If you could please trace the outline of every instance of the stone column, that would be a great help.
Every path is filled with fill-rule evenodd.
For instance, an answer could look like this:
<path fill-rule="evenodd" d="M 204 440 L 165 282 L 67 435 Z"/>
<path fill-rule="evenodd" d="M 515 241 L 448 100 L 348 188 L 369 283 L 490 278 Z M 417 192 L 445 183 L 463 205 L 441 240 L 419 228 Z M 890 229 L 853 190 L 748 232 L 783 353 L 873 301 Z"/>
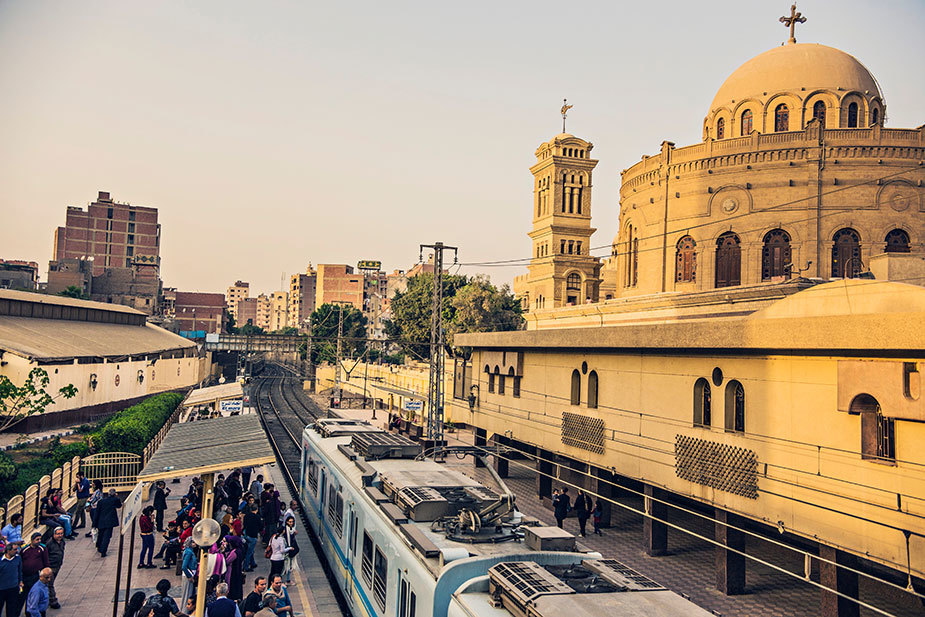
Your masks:
<path fill-rule="evenodd" d="M 644 487 L 645 498 L 644 500 L 646 515 L 643 520 L 644 546 L 647 554 L 651 556 L 660 556 L 667 554 L 667 538 L 668 526 L 661 521 L 667 520 L 667 506 L 663 503 L 652 500 L 660 497 L 660 491 L 647 483 Z"/>
<path fill-rule="evenodd" d="M 507 478 L 509 474 L 509 462 L 507 458 L 503 456 L 498 455 L 494 456 L 494 468 L 500 478 Z M 504 445 L 504 440 L 497 435 L 493 435 L 492 440 L 493 444 L 498 445 Z"/>
<path fill-rule="evenodd" d="M 844 569 L 838 566 L 847 566 L 856 569 L 858 565 L 856 557 L 833 547 L 819 544 L 819 557 L 835 563 L 820 561 L 820 583 L 826 587 L 848 596 L 847 598 L 825 590 L 821 591 L 821 617 L 858 617 L 860 613 L 858 604 L 850 599 L 858 600 L 858 574 Z"/>
<path fill-rule="evenodd" d="M 745 552 L 745 533 L 727 526 L 726 524 L 740 527 L 741 518 L 720 508 L 715 508 L 715 540 L 721 544 L 715 547 L 716 583 L 717 589 L 727 595 L 735 595 L 744 593 L 746 580 L 746 557 L 729 549 Z"/>
<path fill-rule="evenodd" d="M 541 498 L 551 498 L 552 494 L 552 479 L 554 475 L 553 455 L 554 454 L 541 448 L 537 448 L 537 459 L 536 463 L 537 471 L 537 496 Z"/>
<path fill-rule="evenodd" d="M 487 444 L 486 430 L 482 429 L 476 428 L 474 432 L 474 445 L 476 448 L 485 447 Z M 475 467 L 478 468 L 485 467 L 484 463 L 477 457 L 475 459 Z"/>

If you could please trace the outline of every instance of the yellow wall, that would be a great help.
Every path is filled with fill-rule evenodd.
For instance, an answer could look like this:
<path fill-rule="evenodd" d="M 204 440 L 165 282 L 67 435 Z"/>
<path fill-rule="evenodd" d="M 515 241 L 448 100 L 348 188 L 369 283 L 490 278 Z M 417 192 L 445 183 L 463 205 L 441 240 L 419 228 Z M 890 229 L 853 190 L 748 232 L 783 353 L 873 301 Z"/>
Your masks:
<path fill-rule="evenodd" d="M 835 357 L 764 356 L 703 357 L 694 355 L 541 352 L 525 351 L 521 396 L 514 399 L 510 385 L 503 396 L 489 393 L 486 375 L 476 371 L 473 383 L 479 384 L 479 405 L 470 413 L 467 403 L 447 398 L 448 412 L 455 420 L 473 425 L 589 463 L 775 525 L 781 520 L 786 530 L 834 545 L 902 569 L 907 561 L 904 535 L 883 525 L 925 533 L 925 423 L 896 420 L 896 465 L 889 465 L 860 459 L 860 417 L 837 410 L 837 361 Z M 752 500 L 680 479 L 675 472 L 675 436 L 685 435 L 753 450 L 757 454 L 759 498 Z M 600 455 L 561 443 L 561 416 L 567 411 L 605 420 L 605 452 Z M 712 386 L 712 428 L 694 428 L 692 416 L 693 386 L 698 377 L 710 378 L 714 367 L 722 368 L 724 380 L 720 387 Z M 724 432 L 724 388 L 731 378 L 740 381 L 746 391 L 746 434 Z M 569 405 L 571 373 L 585 361 L 599 376 L 600 408 L 586 408 L 587 377 L 582 377 L 582 406 Z M 925 540 L 914 535 L 911 540 L 912 568 L 919 576 L 925 574 Z M 476 351 L 472 364 L 478 368 L 482 352 Z M 868 524 L 851 515 L 877 521 Z"/>

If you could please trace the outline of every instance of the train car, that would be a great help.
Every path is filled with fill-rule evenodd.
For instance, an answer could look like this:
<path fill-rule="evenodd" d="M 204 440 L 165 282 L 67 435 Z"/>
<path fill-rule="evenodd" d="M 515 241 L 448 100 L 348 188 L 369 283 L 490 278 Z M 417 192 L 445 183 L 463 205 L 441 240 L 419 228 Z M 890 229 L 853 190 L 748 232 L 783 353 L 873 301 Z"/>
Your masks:
<path fill-rule="evenodd" d="M 493 487 L 486 486 L 449 465 L 422 458 L 420 445 L 406 438 L 352 419 L 323 419 L 303 430 L 299 491 L 309 520 L 354 617 L 552 617 L 672 615 L 707 617 L 709 613 L 622 564 L 581 547 L 572 534 L 524 516 L 514 508 L 514 497 L 495 474 Z"/>

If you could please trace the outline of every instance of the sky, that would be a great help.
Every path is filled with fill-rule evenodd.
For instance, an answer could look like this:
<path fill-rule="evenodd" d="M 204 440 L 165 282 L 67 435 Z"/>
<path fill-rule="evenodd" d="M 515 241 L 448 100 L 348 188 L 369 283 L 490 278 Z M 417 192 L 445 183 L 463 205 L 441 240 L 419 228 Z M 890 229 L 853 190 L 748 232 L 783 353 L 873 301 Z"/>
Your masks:
<path fill-rule="evenodd" d="M 0 0 L 0 258 L 35 260 L 46 270 L 56 226 L 63 225 L 67 205 L 85 206 L 103 189 L 118 201 L 159 208 L 164 285 L 186 290 L 223 291 L 237 279 L 250 281 L 252 293 L 279 289 L 281 279 L 312 264 L 382 260 L 384 269 L 409 269 L 418 259 L 418 244 L 440 242 L 458 246 L 460 262 L 529 258 L 533 180 L 529 172 L 537 145 L 560 133 L 562 98 L 572 104 L 567 131 L 594 143 L 595 170 L 592 203 L 594 246 L 609 244 L 617 232 L 620 173 L 668 139 L 681 146 L 700 142 L 703 119 L 717 89 L 733 70 L 752 57 L 784 42 L 790 33 L 777 19 L 791 10 L 789 1 L 741 0 L 634 2 L 480 2 L 290 2 L 274 1 Z M 827 44 L 855 55 L 878 79 L 887 104 L 887 126 L 909 128 L 924 124 L 925 1 L 806 0 L 797 7 L 809 20 L 797 28 L 797 41 Z M 525 268 L 460 266 L 461 274 L 488 273 L 496 284 L 507 283 Z"/>

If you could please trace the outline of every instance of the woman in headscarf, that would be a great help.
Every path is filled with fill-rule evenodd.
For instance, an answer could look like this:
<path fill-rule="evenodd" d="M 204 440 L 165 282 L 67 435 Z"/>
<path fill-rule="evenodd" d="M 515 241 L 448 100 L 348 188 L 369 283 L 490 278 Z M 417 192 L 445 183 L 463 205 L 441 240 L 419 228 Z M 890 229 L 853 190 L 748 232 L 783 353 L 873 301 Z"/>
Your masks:
<path fill-rule="evenodd" d="M 215 543 L 210 548 L 207 557 L 207 568 L 206 570 L 210 576 L 216 576 L 223 579 L 226 571 L 226 567 L 224 555 L 221 548 L 220 543 Z"/>
<path fill-rule="evenodd" d="M 184 584 L 182 600 L 180 605 L 185 606 L 187 599 L 195 593 L 195 580 L 198 569 L 198 562 L 195 549 L 195 544 L 191 538 L 187 538 L 184 544 L 184 548 L 181 567 Z"/>
<path fill-rule="evenodd" d="M 243 589 L 244 581 L 242 569 L 246 547 L 243 540 L 239 536 L 229 535 L 224 538 L 224 543 L 226 547 L 225 557 L 226 563 L 226 582 L 229 587 L 229 591 L 228 598 L 236 601 L 244 598 Z"/>
<path fill-rule="evenodd" d="M 295 564 L 295 557 L 299 551 L 298 543 L 296 538 L 297 530 L 295 526 L 295 519 L 292 515 L 286 518 L 283 530 L 283 537 L 285 545 L 288 549 L 285 555 L 283 574 L 286 584 L 290 584 L 292 571 Z"/>

